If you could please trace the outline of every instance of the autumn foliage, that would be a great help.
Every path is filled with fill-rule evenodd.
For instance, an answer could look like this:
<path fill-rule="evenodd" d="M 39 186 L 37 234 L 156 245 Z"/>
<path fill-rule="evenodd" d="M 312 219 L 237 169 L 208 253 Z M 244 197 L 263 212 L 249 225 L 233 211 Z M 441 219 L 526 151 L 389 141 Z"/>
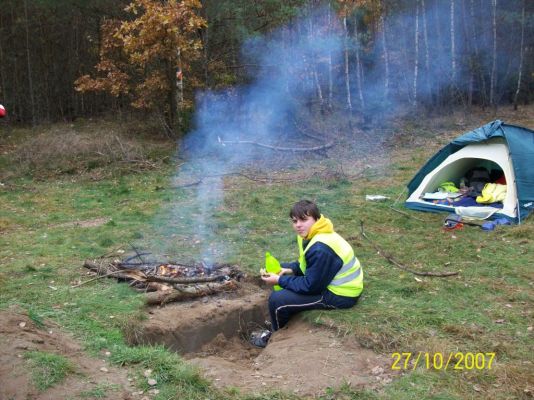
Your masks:
<path fill-rule="evenodd" d="M 107 20 L 101 26 L 102 38 L 100 46 L 100 60 L 95 68 L 96 72 L 93 76 L 83 75 L 75 81 L 76 90 L 83 92 L 90 91 L 99 91 L 109 93 L 116 97 L 127 96 L 133 107 L 151 110 L 157 109 L 165 113 L 172 120 L 177 108 L 176 93 L 177 74 L 181 77 L 184 71 L 186 76 L 192 62 L 200 56 L 201 43 L 198 32 L 207 24 L 197 13 L 202 4 L 197 0 L 170 0 L 166 1 L 150 0 L 134 0 L 125 9 L 133 18 L 127 21 Z"/>

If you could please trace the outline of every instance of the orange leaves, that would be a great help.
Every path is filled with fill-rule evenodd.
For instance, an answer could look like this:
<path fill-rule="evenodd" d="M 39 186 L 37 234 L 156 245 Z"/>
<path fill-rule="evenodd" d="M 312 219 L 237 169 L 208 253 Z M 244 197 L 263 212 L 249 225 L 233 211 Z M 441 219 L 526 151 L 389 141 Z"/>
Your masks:
<path fill-rule="evenodd" d="M 180 60 L 182 69 L 187 69 L 190 63 L 200 56 L 201 43 L 197 32 L 206 26 L 206 21 L 196 13 L 201 6 L 200 0 L 169 0 L 164 2 L 156 0 L 134 0 L 124 9 L 133 15 L 134 19 L 126 21 L 105 21 L 102 25 L 102 40 L 100 52 L 101 60 L 95 67 L 99 76 L 94 78 L 87 75 L 80 77 L 75 83 L 77 91 L 106 91 L 115 96 L 122 94 L 131 94 L 133 107 L 152 108 L 165 103 L 168 98 L 167 92 L 175 85 L 172 81 L 175 74 L 172 70 L 177 68 Z"/>

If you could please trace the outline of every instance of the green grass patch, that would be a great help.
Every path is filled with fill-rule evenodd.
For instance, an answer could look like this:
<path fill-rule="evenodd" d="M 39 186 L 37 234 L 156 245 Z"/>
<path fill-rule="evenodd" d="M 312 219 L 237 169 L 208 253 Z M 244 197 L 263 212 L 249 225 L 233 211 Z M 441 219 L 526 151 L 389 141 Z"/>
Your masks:
<path fill-rule="evenodd" d="M 28 360 L 29 366 L 31 371 L 32 381 L 35 386 L 39 391 L 43 391 L 63 381 L 66 377 L 75 370 L 69 360 L 60 355 L 37 351 L 32 351 L 24 354 L 24 358 Z"/>
<path fill-rule="evenodd" d="M 288 394 L 272 394 L 256 397 L 216 390 L 179 356 L 160 347 L 128 347 L 123 334 L 146 315 L 142 296 L 112 279 L 102 279 L 74 289 L 70 286 L 90 278 L 82 266 L 84 261 L 123 247 L 125 256 L 133 253 L 132 247 L 186 263 L 208 258 L 221 263 L 234 263 L 250 273 L 257 273 L 266 250 L 284 262 L 297 259 L 297 249 L 287 212 L 293 203 L 302 198 L 314 199 L 338 231 L 351 242 L 365 271 L 365 291 L 357 306 L 348 310 L 306 313 L 306 318 L 354 339 L 387 357 L 394 352 L 496 352 L 495 369 L 488 371 L 454 372 L 411 370 L 378 389 L 332 388 L 323 399 L 493 398 L 497 399 L 520 398 L 533 383 L 527 367 L 534 362 L 531 350 L 533 301 L 531 256 L 534 252 L 534 217 L 519 226 L 500 227 L 489 233 L 472 226 L 448 233 L 442 230 L 444 215 L 419 213 L 403 209 L 405 184 L 433 152 L 427 130 L 417 124 L 414 135 L 402 141 L 427 140 L 428 147 L 392 150 L 383 164 L 376 163 L 363 174 L 345 175 L 328 159 L 329 170 L 310 161 L 303 170 L 287 170 L 287 175 L 309 177 L 290 181 L 254 181 L 238 175 L 208 180 L 202 185 L 182 187 L 175 183 L 174 168 L 166 166 L 140 174 L 106 175 L 100 179 L 50 179 L 45 182 L 18 177 L 0 192 L 0 309 L 15 305 L 24 309 L 37 327 L 49 319 L 75 334 L 93 356 L 109 350 L 111 363 L 127 367 L 141 377 L 143 369 L 153 369 L 160 398 L 189 398 L 194 399 L 299 398 Z M 367 236 L 404 266 L 421 271 L 457 271 L 459 275 L 446 278 L 417 277 L 393 266 L 360 235 L 361 220 Z M 383 194 L 390 199 L 380 203 L 365 201 L 365 194 Z M 96 398 L 113 389 L 106 387 L 96 387 L 84 395 Z"/>

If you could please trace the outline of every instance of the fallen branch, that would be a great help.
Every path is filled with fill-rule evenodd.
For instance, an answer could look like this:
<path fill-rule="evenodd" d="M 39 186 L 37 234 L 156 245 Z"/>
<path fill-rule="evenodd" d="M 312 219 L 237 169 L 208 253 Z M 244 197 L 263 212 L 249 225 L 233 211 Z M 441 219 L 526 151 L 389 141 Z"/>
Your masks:
<path fill-rule="evenodd" d="M 421 276 L 444 277 L 458 275 L 458 272 L 424 272 L 416 271 L 405 266 L 396 261 L 392 256 L 386 253 L 368 237 L 364 231 L 363 222 L 364 221 L 360 221 L 361 234 L 375 249 L 379 254 L 383 256 L 387 261 L 404 271 L 409 272 L 415 275 Z"/>
<path fill-rule="evenodd" d="M 111 271 L 106 267 L 100 266 L 93 262 L 86 260 L 83 265 L 84 267 L 89 269 L 94 272 L 103 277 L 112 275 L 114 277 L 127 280 L 136 279 L 140 281 L 145 281 L 146 277 L 141 271 L 133 270 L 134 271 L 126 270 L 120 270 Z"/>
<path fill-rule="evenodd" d="M 389 206 L 389 208 L 396 212 L 406 216 L 417 220 L 423 222 L 427 222 L 424 220 L 409 214 L 403 211 L 396 209 L 392 206 Z"/>
<path fill-rule="evenodd" d="M 200 285 L 180 287 L 182 286 L 174 286 L 174 290 L 172 292 L 166 291 L 161 291 L 146 293 L 145 302 L 148 305 L 163 305 L 170 302 L 187 300 L 226 291 L 233 291 L 238 287 L 236 282 L 231 280 L 220 283 L 209 283 Z"/>
<path fill-rule="evenodd" d="M 122 271 L 118 270 L 109 273 L 100 275 L 96 277 L 80 283 L 76 285 L 70 287 L 75 288 L 82 286 L 86 284 L 100 279 L 106 277 L 114 275 L 116 276 L 116 275 Z"/>
<path fill-rule="evenodd" d="M 224 145 L 229 144 L 249 144 L 268 149 L 280 151 L 299 152 L 307 152 L 323 150 L 331 147 L 335 144 L 332 141 L 323 145 L 305 148 L 301 148 L 283 147 L 269 145 L 252 141 L 224 141 L 219 138 L 219 142 Z"/>
<path fill-rule="evenodd" d="M 293 123 L 296 128 L 302 135 L 313 139 L 318 141 L 323 142 L 324 140 L 324 138 L 317 136 L 314 135 L 308 132 L 308 131 L 312 129 L 309 128 L 306 130 L 299 125 L 297 123 L 294 119 L 293 122 Z"/>

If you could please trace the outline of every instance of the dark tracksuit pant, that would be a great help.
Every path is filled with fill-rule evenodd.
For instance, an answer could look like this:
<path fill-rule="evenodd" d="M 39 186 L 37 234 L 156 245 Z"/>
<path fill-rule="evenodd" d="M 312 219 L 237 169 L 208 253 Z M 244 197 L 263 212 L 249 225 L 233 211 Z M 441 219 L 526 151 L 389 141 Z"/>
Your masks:
<path fill-rule="evenodd" d="M 308 295 L 298 294 L 288 289 L 284 289 L 279 291 L 273 291 L 270 296 L 269 301 L 269 308 L 273 332 L 285 326 L 292 316 L 302 311 L 317 309 L 336 309 L 349 308 L 356 304 L 358 297 L 355 298 L 336 295 L 326 289 L 322 294 L 314 295 Z"/>

